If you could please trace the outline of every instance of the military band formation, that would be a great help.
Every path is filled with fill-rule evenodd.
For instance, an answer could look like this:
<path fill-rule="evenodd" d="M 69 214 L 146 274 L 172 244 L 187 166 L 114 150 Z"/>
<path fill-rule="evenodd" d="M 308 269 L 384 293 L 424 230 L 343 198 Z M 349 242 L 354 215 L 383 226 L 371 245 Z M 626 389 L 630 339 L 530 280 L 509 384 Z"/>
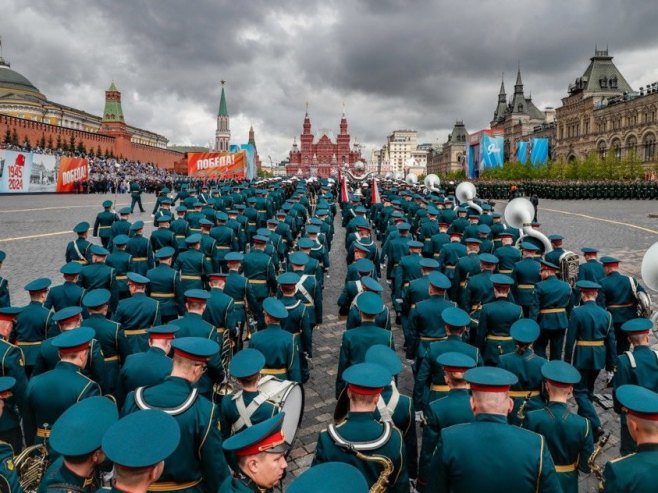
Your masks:
<path fill-rule="evenodd" d="M 621 261 L 592 246 L 583 249 L 579 267 L 559 234 L 543 236 L 538 223 L 516 229 L 487 203 L 468 200 L 387 180 L 342 189 L 332 180 L 270 180 L 259 183 L 225 182 L 160 190 L 153 212 L 154 231 L 147 238 L 143 220 L 131 220 L 135 206 L 142 210 L 140 186 L 131 187 L 132 205 L 114 212 L 112 201 L 105 201 L 95 220 L 75 225 L 63 255 L 62 279 L 37 278 L 24 286 L 31 300 L 26 307 L 12 306 L 7 279 L 0 280 L 0 420 L 2 491 L 60 491 L 90 493 L 102 488 L 120 492 L 268 492 L 281 487 L 288 455 L 303 413 L 303 385 L 310 379 L 314 332 L 322 329 L 325 307 L 336 303 L 345 328 L 337 354 L 335 418 L 319 433 L 312 466 L 285 488 L 289 492 L 578 492 L 578 474 L 594 472 L 605 492 L 651 492 L 658 486 L 658 354 L 648 345 L 652 328 L 641 283 L 620 272 Z M 601 465 L 596 459 L 611 431 L 603 428 L 594 399 L 594 384 L 601 375 L 610 381 L 620 425 L 620 458 Z M 322 299 L 331 267 L 328 253 L 332 247 L 344 249 L 348 265 L 342 292 L 337 300 Z M 397 386 L 405 363 L 412 367 L 413 395 L 402 395 Z M 345 227 L 345 244 L 334 244 L 334 224 Z M 1 262 L 20 262 L 0 252 Z"/>

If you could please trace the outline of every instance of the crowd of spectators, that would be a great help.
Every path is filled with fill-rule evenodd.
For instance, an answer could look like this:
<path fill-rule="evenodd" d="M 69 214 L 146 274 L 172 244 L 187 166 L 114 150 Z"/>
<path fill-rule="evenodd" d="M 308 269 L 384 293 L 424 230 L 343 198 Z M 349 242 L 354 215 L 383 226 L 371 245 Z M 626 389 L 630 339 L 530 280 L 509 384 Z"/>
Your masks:
<path fill-rule="evenodd" d="M 178 180 L 178 175 L 170 171 L 159 168 L 155 164 L 101 156 L 97 156 L 76 152 L 64 151 L 60 149 L 21 146 L 6 144 L 0 144 L 0 149 L 6 149 L 21 152 L 31 152 L 39 154 L 84 158 L 89 162 L 89 178 L 87 182 L 76 182 L 76 192 L 81 193 L 128 193 L 132 182 L 138 182 L 144 192 L 154 192 L 160 189 L 165 184 L 170 188 Z"/>

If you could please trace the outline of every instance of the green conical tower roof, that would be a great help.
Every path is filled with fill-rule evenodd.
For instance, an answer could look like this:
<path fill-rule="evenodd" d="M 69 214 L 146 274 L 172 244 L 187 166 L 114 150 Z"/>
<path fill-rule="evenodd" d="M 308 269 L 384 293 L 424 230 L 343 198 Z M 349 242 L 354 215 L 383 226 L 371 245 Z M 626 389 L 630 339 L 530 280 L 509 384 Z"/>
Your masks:
<path fill-rule="evenodd" d="M 124 117 L 121 104 L 121 95 L 113 81 L 106 92 L 106 96 L 105 109 L 104 107 L 102 122 L 124 122 Z"/>
<path fill-rule="evenodd" d="M 218 116 L 224 116 L 228 117 L 227 103 L 226 102 L 224 87 L 224 81 L 221 81 L 222 86 L 221 93 L 219 108 L 218 112 Z"/>

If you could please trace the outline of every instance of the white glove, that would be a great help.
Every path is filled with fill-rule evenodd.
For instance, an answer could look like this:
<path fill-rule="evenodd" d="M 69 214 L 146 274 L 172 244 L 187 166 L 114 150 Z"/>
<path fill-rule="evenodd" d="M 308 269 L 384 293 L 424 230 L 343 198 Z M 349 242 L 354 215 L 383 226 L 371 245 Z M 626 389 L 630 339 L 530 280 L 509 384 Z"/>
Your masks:
<path fill-rule="evenodd" d="M 424 422 L 424 420 L 425 420 L 423 411 L 416 411 L 415 414 L 415 421 L 418 422 Z"/>
<path fill-rule="evenodd" d="M 614 377 L 614 372 L 612 371 L 606 371 L 606 383 L 610 383 L 613 379 Z"/>

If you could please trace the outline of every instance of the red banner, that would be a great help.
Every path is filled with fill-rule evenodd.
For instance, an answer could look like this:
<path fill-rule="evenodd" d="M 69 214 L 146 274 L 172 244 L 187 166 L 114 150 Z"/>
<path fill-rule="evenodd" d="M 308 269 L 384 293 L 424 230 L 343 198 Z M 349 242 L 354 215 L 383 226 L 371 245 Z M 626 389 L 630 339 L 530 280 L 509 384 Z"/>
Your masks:
<path fill-rule="evenodd" d="M 188 153 L 188 175 L 190 176 L 221 179 L 243 179 L 245 175 L 247 163 L 246 154 L 243 150 L 237 153 L 223 152 L 193 153 Z"/>
<path fill-rule="evenodd" d="M 75 182 L 87 182 L 89 175 L 88 163 L 86 159 L 81 158 L 61 157 L 59 164 L 59 169 L 56 192 L 75 192 Z"/>

